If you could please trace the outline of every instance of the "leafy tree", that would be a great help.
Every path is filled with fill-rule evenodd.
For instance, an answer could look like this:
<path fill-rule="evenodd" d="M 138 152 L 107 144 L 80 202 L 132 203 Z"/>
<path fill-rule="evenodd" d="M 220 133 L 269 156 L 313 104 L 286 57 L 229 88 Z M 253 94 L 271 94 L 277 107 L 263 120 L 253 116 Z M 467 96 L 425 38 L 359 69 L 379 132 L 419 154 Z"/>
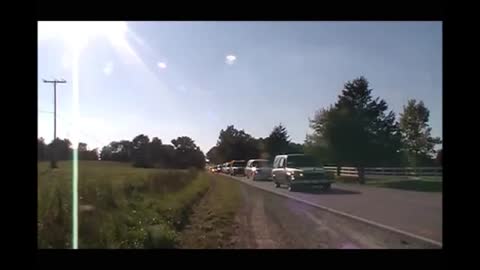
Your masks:
<path fill-rule="evenodd" d="M 78 153 L 78 156 L 79 160 L 98 160 L 98 153 L 96 148 L 90 151 L 87 149 L 87 145 L 86 143 L 82 143 L 80 142 L 77 149 Z"/>
<path fill-rule="evenodd" d="M 174 147 L 175 151 L 175 159 L 176 167 L 181 169 L 192 167 L 201 168 L 205 168 L 205 157 L 203 153 L 200 149 L 190 137 L 186 136 L 182 136 L 171 141 Z"/>
<path fill-rule="evenodd" d="M 206 153 L 206 157 L 209 159 L 210 163 L 215 164 L 221 163 L 223 160 L 223 159 L 220 155 L 218 148 L 218 146 L 214 146 Z"/>
<path fill-rule="evenodd" d="M 288 152 L 289 148 L 289 142 L 290 144 L 289 136 L 285 127 L 280 123 L 278 126 L 275 126 L 270 134 L 266 139 L 266 145 L 267 151 L 271 158 L 279 154 L 285 154 Z"/>
<path fill-rule="evenodd" d="M 71 160 L 73 155 L 73 152 L 71 146 L 71 142 L 67 139 L 61 139 L 57 138 L 51 142 L 47 147 L 47 152 L 49 157 L 49 159 L 53 153 L 54 155 L 53 151 L 55 151 L 56 160 Z"/>
<path fill-rule="evenodd" d="M 328 155 L 330 159 L 345 165 L 356 166 L 359 172 L 359 181 L 364 184 L 364 167 L 370 165 L 385 165 L 399 162 L 401 143 L 401 136 L 393 111 L 388 112 L 388 106 L 383 99 L 372 97 L 368 82 L 363 76 L 346 83 L 334 106 L 319 111 L 311 122 L 311 126 L 314 131 L 314 136 L 309 139 L 315 145 L 328 148 Z"/>
<path fill-rule="evenodd" d="M 100 159 L 103 161 L 107 161 L 112 160 L 112 149 L 111 145 L 108 145 L 103 147 L 100 153 Z"/>
<path fill-rule="evenodd" d="M 113 141 L 107 146 L 103 147 L 100 156 L 102 160 L 106 160 L 117 161 L 125 162 L 132 161 L 133 157 L 133 147 L 132 142 L 131 142 L 127 140 L 122 140 L 120 141 Z"/>
<path fill-rule="evenodd" d="M 151 159 L 153 163 L 159 165 L 157 164 L 162 163 L 163 153 L 162 154 L 163 147 L 162 142 L 158 137 L 154 137 L 150 143 L 149 145 L 151 157 Z"/>
<path fill-rule="evenodd" d="M 243 130 L 237 130 L 233 125 L 229 125 L 224 131 L 223 129 L 220 131 L 219 138 L 217 142 L 217 151 L 220 162 L 237 159 L 238 160 L 245 160 L 258 157 L 260 153 L 258 142 L 257 140 Z"/>
<path fill-rule="evenodd" d="M 168 168 L 173 168 L 177 167 L 175 157 L 175 148 L 171 145 L 162 145 L 162 148 L 161 153 L 162 157 L 159 163 L 160 168 L 161 167 Z"/>
<path fill-rule="evenodd" d="M 332 163 L 337 164 L 337 166 L 340 166 L 340 160 L 336 158 L 332 149 L 328 147 L 328 142 L 326 138 L 326 134 L 328 133 L 327 125 L 329 120 L 331 118 L 329 113 L 333 110 L 333 106 L 329 106 L 331 107 L 325 109 L 321 109 L 316 112 L 313 119 L 309 119 L 310 127 L 313 131 L 312 135 L 307 133 L 305 141 L 305 152 L 312 155 L 316 156 L 318 160 L 325 164 Z"/>
<path fill-rule="evenodd" d="M 407 105 L 403 107 L 403 113 L 400 114 L 400 125 L 404 146 L 404 151 L 406 152 L 409 163 L 414 166 L 431 164 L 435 153 L 434 148 L 436 144 L 440 144 L 441 142 L 440 138 L 431 136 L 431 128 L 428 123 L 429 119 L 429 111 L 424 104 L 423 101 L 418 102 L 414 99 L 408 100 Z"/>
<path fill-rule="evenodd" d="M 176 150 L 181 151 L 185 151 L 183 152 L 194 150 L 199 150 L 199 148 L 190 137 L 186 136 L 182 136 L 175 139 L 174 139 L 171 141 Z"/>
<path fill-rule="evenodd" d="M 290 142 L 288 145 L 288 153 L 304 153 L 304 146 L 303 144 L 293 143 L 295 142 Z"/>
<path fill-rule="evenodd" d="M 137 136 L 132 140 L 133 160 L 133 165 L 136 167 L 145 167 L 143 168 L 153 167 L 149 148 L 149 143 L 150 141 L 148 136 L 142 134 Z"/>

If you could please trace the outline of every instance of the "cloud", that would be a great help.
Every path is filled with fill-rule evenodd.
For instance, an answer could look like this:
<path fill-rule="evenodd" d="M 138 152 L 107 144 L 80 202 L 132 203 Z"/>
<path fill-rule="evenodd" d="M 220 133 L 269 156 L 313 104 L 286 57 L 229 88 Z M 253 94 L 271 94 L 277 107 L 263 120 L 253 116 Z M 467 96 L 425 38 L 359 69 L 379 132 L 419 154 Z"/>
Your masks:
<path fill-rule="evenodd" d="M 167 64 L 164 62 L 158 62 L 157 64 L 159 68 L 163 69 L 167 68 Z"/>
<path fill-rule="evenodd" d="M 237 57 L 234 55 L 227 55 L 225 59 L 226 64 L 231 65 L 236 61 Z"/>
<path fill-rule="evenodd" d="M 108 76 L 109 75 L 112 73 L 113 69 L 113 64 L 112 62 L 108 62 L 103 69 L 104 74 Z"/>

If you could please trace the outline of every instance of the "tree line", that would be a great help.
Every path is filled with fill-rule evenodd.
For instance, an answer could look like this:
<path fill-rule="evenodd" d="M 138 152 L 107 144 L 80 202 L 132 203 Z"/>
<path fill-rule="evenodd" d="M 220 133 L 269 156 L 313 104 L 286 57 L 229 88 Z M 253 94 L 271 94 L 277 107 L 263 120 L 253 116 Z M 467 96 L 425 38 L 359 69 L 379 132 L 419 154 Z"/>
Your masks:
<path fill-rule="evenodd" d="M 405 105 L 398 121 L 394 112 L 388 109 L 386 101 L 378 97 L 373 97 L 368 80 L 363 76 L 350 81 L 346 82 L 336 103 L 324 108 L 320 108 L 309 121 L 312 132 L 307 135 L 303 144 L 296 144 L 290 141 L 286 129 L 282 124 L 275 126 L 269 136 L 265 138 L 255 138 L 243 131 L 230 126 L 220 132 L 217 144 L 207 152 L 207 158 L 214 163 L 220 163 L 234 159 L 266 158 L 271 160 L 276 154 L 297 152 L 313 154 L 323 163 L 341 166 L 353 166 L 358 168 L 360 181 L 363 181 L 363 168 L 370 166 L 426 166 L 441 165 L 441 150 L 437 154 L 434 149 L 435 145 L 441 143 L 440 139 L 432 136 L 429 124 L 429 111 L 423 102 L 412 99 Z"/>
<path fill-rule="evenodd" d="M 142 134 L 137 136 L 131 141 L 126 140 L 114 141 L 102 148 L 100 156 L 101 160 L 121 161 L 126 162 L 133 162 L 134 167 L 147 167 L 186 169 L 190 167 L 201 168 L 205 168 L 205 155 L 190 137 L 186 136 L 182 136 L 175 139 L 171 140 L 171 144 L 163 144 L 161 139 L 155 137 L 150 141 L 148 136 Z"/>
<path fill-rule="evenodd" d="M 265 138 L 255 138 L 243 130 L 239 130 L 234 127 L 234 125 L 229 125 L 225 130 L 221 129 L 216 145 L 209 150 L 206 155 L 210 162 L 216 164 L 232 160 L 246 160 L 254 158 L 273 159 L 275 155 L 287 153 L 304 153 L 303 145 L 291 142 L 286 128 L 280 123 L 279 125 L 275 126 L 269 136 Z"/>
<path fill-rule="evenodd" d="M 38 138 L 38 145 L 37 152 L 38 160 L 42 161 L 47 160 L 51 160 L 54 148 L 56 151 L 56 160 L 71 160 L 73 156 L 73 151 L 71 142 L 67 139 L 63 139 L 58 138 L 50 143 L 46 145 L 44 138 L 40 137 L 42 138 Z M 98 160 L 98 149 L 87 150 L 87 144 L 83 143 L 79 143 L 78 148 L 78 160 Z"/>
<path fill-rule="evenodd" d="M 108 145 L 103 147 L 99 153 L 98 149 L 87 150 L 87 144 L 83 143 L 79 143 L 78 148 L 78 156 L 79 160 L 98 160 L 109 161 L 130 162 L 136 167 L 153 168 L 151 167 L 164 168 L 184 169 L 192 167 L 204 168 L 205 164 L 205 157 L 203 153 L 200 149 L 190 137 L 184 136 L 179 137 L 171 141 L 172 145 L 162 143 L 161 139 L 155 137 L 151 140 L 145 134 L 140 134 L 131 141 L 127 140 L 113 141 Z M 38 160 L 50 160 L 54 149 L 58 160 L 71 160 L 73 156 L 73 151 L 71 147 L 71 142 L 67 139 L 62 140 L 58 138 L 50 144 L 46 145 L 42 137 L 38 141 Z"/>

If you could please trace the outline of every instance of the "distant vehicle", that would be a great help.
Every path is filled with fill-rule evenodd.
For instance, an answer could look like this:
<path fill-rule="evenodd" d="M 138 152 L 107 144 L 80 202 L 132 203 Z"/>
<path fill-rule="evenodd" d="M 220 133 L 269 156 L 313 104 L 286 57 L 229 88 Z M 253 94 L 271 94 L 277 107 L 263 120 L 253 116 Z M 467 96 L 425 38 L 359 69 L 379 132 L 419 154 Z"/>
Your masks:
<path fill-rule="evenodd" d="M 220 173 L 222 168 L 222 165 L 219 164 L 214 167 L 214 172 L 216 173 Z"/>
<path fill-rule="evenodd" d="M 265 159 L 252 159 L 247 162 L 245 170 L 245 175 L 247 179 L 251 179 L 250 178 L 254 181 L 259 180 L 267 180 L 271 178 L 271 173 L 272 169 L 269 161 Z"/>
<path fill-rule="evenodd" d="M 230 171 L 229 164 L 228 162 L 225 163 L 223 163 L 222 166 L 221 172 L 227 174 L 229 174 L 229 169 Z"/>
<path fill-rule="evenodd" d="M 332 180 L 328 178 L 323 166 L 318 163 L 312 156 L 301 154 L 288 154 L 286 155 L 277 155 L 274 160 L 272 172 L 272 179 L 276 187 L 280 187 L 282 185 L 286 185 L 289 191 L 293 191 L 301 187 L 310 187 L 317 186 L 325 190 L 329 190 L 331 187 Z"/>
<path fill-rule="evenodd" d="M 245 171 L 246 164 L 245 160 L 233 160 L 229 163 L 230 165 L 230 167 L 229 174 L 234 176 L 240 174 L 244 175 L 244 169 Z"/>

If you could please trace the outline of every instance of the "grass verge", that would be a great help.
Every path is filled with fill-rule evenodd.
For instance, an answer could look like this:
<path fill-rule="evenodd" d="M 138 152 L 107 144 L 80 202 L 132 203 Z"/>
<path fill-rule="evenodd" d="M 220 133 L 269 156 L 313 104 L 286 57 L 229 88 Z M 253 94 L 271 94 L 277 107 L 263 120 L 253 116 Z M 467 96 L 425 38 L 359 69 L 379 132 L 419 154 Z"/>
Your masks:
<path fill-rule="evenodd" d="M 398 189 L 405 190 L 427 192 L 442 192 L 443 188 L 442 181 L 440 177 L 421 177 L 418 179 L 400 179 L 391 177 L 383 179 L 375 178 L 366 178 L 366 185 L 369 186 Z M 337 176 L 335 180 L 340 183 L 358 184 L 358 179 L 355 177 Z"/>
<path fill-rule="evenodd" d="M 209 190 L 195 209 L 190 219 L 190 223 L 182 233 L 180 237 L 180 247 L 185 248 L 232 248 L 235 244 L 232 240 L 235 228 L 235 223 L 234 218 L 241 205 L 241 196 L 239 188 L 239 183 L 226 178 L 225 176 L 210 174 L 211 186 Z"/>

